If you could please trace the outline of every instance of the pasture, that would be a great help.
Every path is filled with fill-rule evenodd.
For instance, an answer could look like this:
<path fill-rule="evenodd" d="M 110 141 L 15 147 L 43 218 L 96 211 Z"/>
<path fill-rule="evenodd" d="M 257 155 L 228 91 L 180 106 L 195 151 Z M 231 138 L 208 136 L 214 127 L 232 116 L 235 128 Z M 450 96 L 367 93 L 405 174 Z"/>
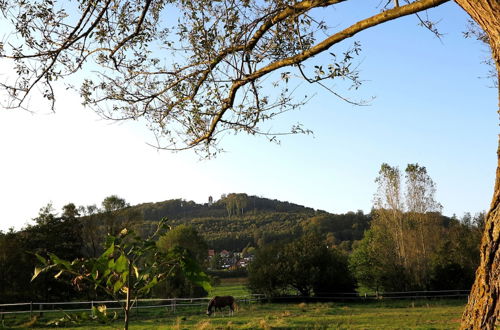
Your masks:
<path fill-rule="evenodd" d="M 266 304 L 243 305 L 232 317 L 222 316 L 218 313 L 210 318 L 205 315 L 203 311 L 192 311 L 173 314 L 168 314 L 157 311 L 148 315 L 143 315 L 139 318 L 133 317 L 130 329 L 142 330 L 191 329 L 301 329 L 307 328 L 318 329 L 457 329 L 465 303 L 461 301 L 394 301 L 387 303 L 374 302 L 364 303 L 314 303 Z M 110 325 L 100 325 L 96 323 L 59 327 L 56 329 L 96 329 L 103 330 L 120 329 L 122 325 L 118 320 Z M 41 327 L 39 322 L 32 329 L 47 329 L 47 327 Z M 23 329 L 27 324 L 17 325 Z"/>
<path fill-rule="evenodd" d="M 184 310 L 179 310 L 175 313 L 164 309 L 153 309 L 132 314 L 130 329 L 143 330 L 184 329 L 298 329 L 310 328 L 317 329 L 457 329 L 465 303 L 464 299 L 435 300 L 389 300 L 358 302 L 315 302 L 263 303 L 239 304 L 239 310 L 231 317 L 217 313 L 210 318 L 205 315 L 205 306 L 200 306 Z M 30 324 L 25 317 L 17 316 L 17 321 L 9 317 L 5 319 L 4 328 L 15 328 L 48 329 L 56 327 L 47 327 L 46 323 L 58 315 L 47 315 Z M 211 295 L 237 295 L 247 294 L 243 279 L 227 279 L 212 291 Z M 122 328 L 121 318 L 108 325 L 85 321 L 80 324 L 67 324 L 56 329 L 90 329 L 109 330 Z"/>
<path fill-rule="evenodd" d="M 247 278 L 226 278 L 222 279 L 220 284 L 214 287 L 210 293 L 210 296 L 224 296 L 228 295 L 237 296 L 244 296 L 250 293 L 246 288 Z"/>

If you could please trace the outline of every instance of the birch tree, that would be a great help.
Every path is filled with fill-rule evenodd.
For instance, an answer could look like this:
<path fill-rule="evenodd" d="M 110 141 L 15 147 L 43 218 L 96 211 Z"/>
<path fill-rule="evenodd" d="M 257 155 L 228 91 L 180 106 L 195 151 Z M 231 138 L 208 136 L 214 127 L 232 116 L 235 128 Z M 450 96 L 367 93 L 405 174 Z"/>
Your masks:
<path fill-rule="evenodd" d="M 395 243 L 399 263 L 403 268 L 408 269 L 407 242 L 405 235 L 406 231 L 404 221 L 404 202 L 402 194 L 401 175 L 399 168 L 383 163 L 380 168 L 379 175 L 375 181 L 378 184 L 378 188 L 374 198 L 374 216 L 373 225 L 381 227 L 381 231 L 387 231 L 392 239 Z"/>
<path fill-rule="evenodd" d="M 424 288 L 428 288 L 428 275 L 431 269 L 431 254 L 437 250 L 442 232 L 442 227 L 440 221 L 440 216 L 442 207 L 435 199 L 436 186 L 431 177 L 429 176 L 425 167 L 418 164 L 408 164 L 405 170 L 405 192 L 406 216 L 412 228 L 410 238 L 412 242 L 412 251 L 416 254 L 412 259 L 414 263 L 411 268 L 414 275 L 414 281 Z"/>
<path fill-rule="evenodd" d="M 370 229 L 380 237 L 384 235 L 393 240 L 398 260 L 395 264 L 402 268 L 408 283 L 400 288 L 404 289 L 429 289 L 430 283 L 430 274 L 432 270 L 432 259 L 437 251 L 441 238 L 444 234 L 441 216 L 441 206 L 435 199 L 436 188 L 432 179 L 428 174 L 426 168 L 417 164 L 408 164 L 405 170 L 405 183 L 401 183 L 402 175 L 398 167 L 394 167 L 383 163 L 376 181 L 378 188 L 374 198 L 374 216 Z M 373 244 L 383 246 L 372 238 Z M 389 256 L 390 251 L 386 249 L 383 253 Z"/>

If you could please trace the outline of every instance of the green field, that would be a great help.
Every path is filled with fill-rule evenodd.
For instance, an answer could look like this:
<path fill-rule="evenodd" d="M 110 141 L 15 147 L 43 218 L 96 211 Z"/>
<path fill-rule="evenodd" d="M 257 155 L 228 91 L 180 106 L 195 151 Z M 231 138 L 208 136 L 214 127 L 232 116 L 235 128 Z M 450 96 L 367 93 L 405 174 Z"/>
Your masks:
<path fill-rule="evenodd" d="M 211 329 L 217 328 L 256 329 L 312 328 L 321 329 L 457 329 L 463 308 L 463 304 L 428 305 L 424 303 L 413 307 L 409 305 L 397 307 L 377 304 L 353 304 L 315 303 L 309 304 L 302 303 L 298 304 L 270 304 L 243 306 L 233 317 L 224 317 L 218 316 L 210 318 L 199 315 L 171 318 L 162 320 L 135 322 L 133 329 L 190 329 L 194 328 Z"/>
<path fill-rule="evenodd" d="M 226 278 L 228 279 L 223 279 L 219 285 L 213 288 L 213 290 L 208 295 L 213 296 L 219 295 L 220 296 L 231 295 L 236 297 L 241 296 L 245 296 L 249 294 L 248 290 L 246 288 L 246 278 Z"/>
<path fill-rule="evenodd" d="M 461 314 L 465 304 L 465 300 L 420 300 L 416 301 L 406 300 L 382 300 L 359 303 L 302 303 L 298 302 L 288 303 L 246 303 L 240 302 L 238 311 L 232 316 L 217 314 L 209 318 L 204 314 L 205 306 L 197 306 L 186 309 L 178 309 L 176 313 L 162 308 L 147 310 L 132 314 L 132 319 L 130 329 L 209 329 L 312 329 L 456 329 L 459 324 Z M 209 294 L 242 296 L 247 294 L 243 279 L 226 279 Z M 28 324 L 25 316 L 18 315 L 15 320 L 11 317 L 4 319 L 4 328 L 15 328 L 48 329 L 45 324 L 52 317 L 48 314 L 32 325 Z M 97 323 L 67 324 L 56 329 L 98 329 L 106 330 L 122 328 L 122 323 L 118 320 L 109 325 L 102 325 Z"/>
<path fill-rule="evenodd" d="M 309 328 L 320 329 L 454 329 L 458 327 L 464 303 L 456 301 L 423 301 L 407 302 L 366 303 L 362 304 L 326 303 L 256 304 L 241 305 L 238 311 L 232 316 L 217 314 L 210 318 L 205 315 L 203 310 L 191 311 L 179 311 L 175 314 L 162 311 L 153 312 L 138 319 L 132 315 L 131 329 L 267 329 Z M 68 325 L 56 329 L 120 329 L 122 325 L 118 320 L 110 325 L 100 325 L 96 323 L 90 323 L 79 325 Z M 48 329 L 38 322 L 33 329 Z M 24 329 L 28 324 L 24 324 L 19 327 Z"/>

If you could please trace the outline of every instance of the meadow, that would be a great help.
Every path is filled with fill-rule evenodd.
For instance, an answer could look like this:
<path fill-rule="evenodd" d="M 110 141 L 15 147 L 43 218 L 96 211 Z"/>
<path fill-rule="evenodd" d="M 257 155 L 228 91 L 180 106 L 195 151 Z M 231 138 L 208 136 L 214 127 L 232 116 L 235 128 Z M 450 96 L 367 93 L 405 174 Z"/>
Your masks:
<path fill-rule="evenodd" d="M 227 310 L 224 314 L 218 313 L 211 317 L 206 317 L 204 305 L 184 310 L 179 310 L 175 313 L 161 309 L 145 311 L 132 315 L 131 329 L 143 330 L 184 329 L 316 329 L 454 329 L 458 328 L 465 301 L 461 299 L 455 300 L 387 300 L 360 302 L 329 302 L 251 303 L 240 303 L 238 310 L 233 316 L 229 316 Z M 247 293 L 243 279 L 224 279 L 220 285 L 214 288 L 210 295 L 228 295 L 241 296 Z M 122 324 L 119 319 L 107 325 L 87 321 L 80 324 L 71 324 L 61 325 L 56 329 L 90 329 L 109 330 L 122 328 Z M 44 325 L 52 316 L 46 315 L 35 323 L 29 322 L 16 322 L 11 318 L 6 318 L 3 324 L 3 328 L 18 328 L 47 329 L 54 328 Z"/>

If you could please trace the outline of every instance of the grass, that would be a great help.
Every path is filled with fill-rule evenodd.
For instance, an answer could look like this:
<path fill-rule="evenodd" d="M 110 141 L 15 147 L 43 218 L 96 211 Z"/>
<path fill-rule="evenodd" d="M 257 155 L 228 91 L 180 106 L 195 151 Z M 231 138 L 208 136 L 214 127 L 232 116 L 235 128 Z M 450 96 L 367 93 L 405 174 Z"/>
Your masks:
<path fill-rule="evenodd" d="M 459 324 L 460 318 L 464 305 L 464 301 L 393 301 L 395 302 L 341 303 L 305 303 L 273 304 L 257 304 L 241 305 L 238 311 L 231 317 L 217 313 L 214 317 L 207 317 L 202 310 L 180 311 L 176 314 L 159 310 L 147 316 L 147 319 L 138 319 L 133 316 L 130 329 L 143 330 L 190 329 L 332 329 L 456 329 Z M 99 329 L 105 330 L 118 329 L 122 327 L 121 322 L 116 321 L 110 325 L 101 325 L 94 323 L 57 329 Z"/>
<path fill-rule="evenodd" d="M 141 310 L 138 315 L 133 312 L 130 329 L 143 330 L 188 329 L 338 329 L 452 329 L 458 328 L 465 301 L 461 300 L 419 300 L 415 301 L 405 300 L 383 300 L 358 303 L 266 303 L 240 304 L 239 309 L 233 316 L 228 317 L 227 310 L 224 316 L 219 313 L 212 317 L 207 317 L 204 312 L 205 306 L 195 306 L 187 310 L 179 310 L 175 313 L 164 309 Z M 241 296 L 247 293 L 244 287 L 244 280 L 240 279 L 223 280 L 221 285 L 215 288 L 210 295 L 228 295 Z M 123 328 L 120 319 L 109 325 L 101 325 L 97 323 L 84 323 L 80 325 L 67 325 L 56 329 L 93 329 L 106 330 Z M 22 324 L 20 315 L 18 321 L 6 319 L 6 324 L 17 324 L 20 329 L 30 326 L 25 317 Z M 48 329 L 42 326 L 49 320 L 48 315 L 36 323 L 32 329 Z"/>
<path fill-rule="evenodd" d="M 231 295 L 237 297 L 241 296 L 245 296 L 249 294 L 248 290 L 246 288 L 247 278 L 225 278 L 227 279 L 222 279 L 220 285 L 216 286 L 212 290 L 209 294 L 209 296 L 224 296 Z"/>

